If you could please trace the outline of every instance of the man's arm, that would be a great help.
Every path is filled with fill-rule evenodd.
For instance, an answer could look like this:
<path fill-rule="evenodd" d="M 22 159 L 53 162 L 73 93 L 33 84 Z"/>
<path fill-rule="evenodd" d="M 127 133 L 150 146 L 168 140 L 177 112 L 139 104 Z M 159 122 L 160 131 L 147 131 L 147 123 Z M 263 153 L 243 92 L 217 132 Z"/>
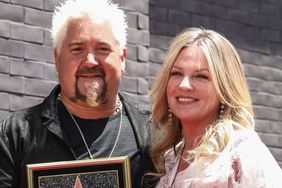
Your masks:
<path fill-rule="evenodd" d="M 0 188 L 18 187 L 17 183 L 19 180 L 19 175 L 15 166 L 15 162 L 12 156 L 11 148 L 12 148 L 5 129 L 7 125 L 6 126 L 5 121 L 4 121 L 0 123 Z"/>

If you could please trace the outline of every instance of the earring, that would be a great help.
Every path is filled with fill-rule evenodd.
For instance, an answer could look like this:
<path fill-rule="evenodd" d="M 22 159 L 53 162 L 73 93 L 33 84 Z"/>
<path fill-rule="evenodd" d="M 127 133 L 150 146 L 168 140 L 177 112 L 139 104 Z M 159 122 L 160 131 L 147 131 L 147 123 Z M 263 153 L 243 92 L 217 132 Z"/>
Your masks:
<path fill-rule="evenodd" d="M 168 108 L 168 121 L 171 125 L 172 123 L 172 112 L 170 108 Z"/>
<path fill-rule="evenodd" d="M 221 103 L 220 108 L 220 113 L 219 118 L 222 119 L 223 119 L 223 116 L 225 108 L 225 104 Z"/>

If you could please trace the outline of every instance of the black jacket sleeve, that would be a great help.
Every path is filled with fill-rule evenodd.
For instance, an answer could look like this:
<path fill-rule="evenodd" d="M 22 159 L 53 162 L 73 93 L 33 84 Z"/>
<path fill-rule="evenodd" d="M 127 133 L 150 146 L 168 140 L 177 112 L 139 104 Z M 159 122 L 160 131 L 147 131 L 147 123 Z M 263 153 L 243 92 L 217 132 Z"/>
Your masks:
<path fill-rule="evenodd" d="M 19 174 L 18 169 L 16 166 L 16 160 L 14 157 L 15 150 L 13 146 L 13 140 L 16 139 L 16 135 L 14 135 L 9 133 L 8 126 L 9 125 L 7 125 L 9 121 L 2 121 L 0 125 L 0 188 L 4 188 L 17 187 L 17 183 L 19 182 Z M 11 138 L 7 139 L 9 135 Z M 15 137 L 13 139 L 12 135 Z"/>

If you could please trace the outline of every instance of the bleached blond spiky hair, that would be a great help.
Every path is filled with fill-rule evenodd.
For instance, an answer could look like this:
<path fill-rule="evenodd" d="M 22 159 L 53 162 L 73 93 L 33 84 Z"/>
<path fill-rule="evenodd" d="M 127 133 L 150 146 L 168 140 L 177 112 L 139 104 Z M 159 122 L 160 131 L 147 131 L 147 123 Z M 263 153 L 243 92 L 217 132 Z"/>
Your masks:
<path fill-rule="evenodd" d="M 94 23 L 102 23 L 106 21 L 110 23 L 112 30 L 114 36 L 119 44 L 122 48 L 126 46 L 127 28 L 127 24 L 124 11 L 120 9 L 118 5 L 113 3 L 109 0 L 67 0 L 56 7 L 53 14 L 51 34 L 54 42 L 53 43 L 59 53 L 61 48 L 62 42 L 65 37 L 67 30 L 68 24 L 71 19 L 89 18 Z"/>

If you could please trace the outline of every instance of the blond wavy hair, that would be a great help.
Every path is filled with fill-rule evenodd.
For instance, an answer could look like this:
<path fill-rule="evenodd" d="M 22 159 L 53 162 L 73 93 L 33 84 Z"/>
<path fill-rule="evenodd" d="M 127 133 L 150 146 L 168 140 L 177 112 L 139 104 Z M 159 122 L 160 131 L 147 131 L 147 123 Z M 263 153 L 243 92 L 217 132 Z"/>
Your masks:
<path fill-rule="evenodd" d="M 174 115 L 173 115 L 171 124 L 168 119 L 168 102 L 166 92 L 166 88 L 170 75 L 171 69 L 178 55 L 183 48 L 190 46 L 194 44 L 203 52 L 208 63 L 213 84 L 217 95 L 222 104 L 226 106 L 221 119 L 215 122 L 211 125 L 207 125 L 206 133 L 201 137 L 196 146 L 193 150 L 189 151 L 190 160 L 196 160 L 200 157 L 205 156 L 215 156 L 223 150 L 229 141 L 230 135 L 233 130 L 245 129 L 254 127 L 254 116 L 251 99 L 242 64 L 239 56 L 235 48 L 225 37 L 214 31 L 201 28 L 188 28 L 175 37 L 172 41 L 163 64 L 154 81 L 150 95 L 152 106 L 152 113 L 151 118 L 156 128 L 156 132 L 153 138 L 151 148 L 151 156 L 155 165 L 157 172 L 161 175 L 165 173 L 164 161 L 166 152 L 171 149 L 176 156 L 176 145 L 183 139 L 181 121 Z M 219 108 L 214 110 L 219 110 Z"/>

